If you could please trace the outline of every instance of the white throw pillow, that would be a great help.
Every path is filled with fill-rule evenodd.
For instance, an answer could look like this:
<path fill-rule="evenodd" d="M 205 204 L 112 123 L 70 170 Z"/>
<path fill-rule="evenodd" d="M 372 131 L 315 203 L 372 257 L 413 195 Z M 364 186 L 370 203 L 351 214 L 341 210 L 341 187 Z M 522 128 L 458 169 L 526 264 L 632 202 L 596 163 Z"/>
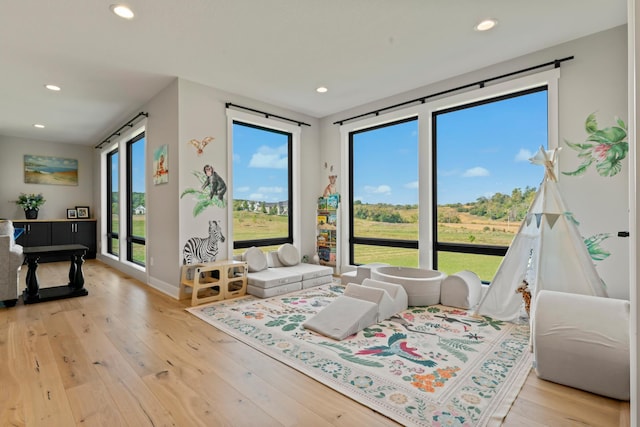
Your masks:
<path fill-rule="evenodd" d="M 281 246 L 278 250 L 278 257 L 281 263 L 285 266 L 290 266 L 297 265 L 300 261 L 300 255 L 298 249 L 290 243 L 286 243 Z"/>
<path fill-rule="evenodd" d="M 266 256 L 262 251 L 262 250 L 256 247 L 251 247 L 244 252 L 243 259 L 247 264 L 249 272 L 256 272 L 264 270 L 267 268 L 267 260 Z"/>
<path fill-rule="evenodd" d="M 282 267 L 284 266 L 279 259 L 277 251 L 270 251 L 266 253 L 268 267 L 272 268 L 273 267 Z"/>

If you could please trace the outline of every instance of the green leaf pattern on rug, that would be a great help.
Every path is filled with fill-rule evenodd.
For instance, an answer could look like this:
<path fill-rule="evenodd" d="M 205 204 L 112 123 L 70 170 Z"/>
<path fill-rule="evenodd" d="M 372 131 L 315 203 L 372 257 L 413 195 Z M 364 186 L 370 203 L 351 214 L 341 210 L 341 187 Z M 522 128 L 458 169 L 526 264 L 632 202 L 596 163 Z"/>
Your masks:
<path fill-rule="evenodd" d="M 460 339 L 454 338 L 448 339 L 439 337 L 438 346 L 444 350 L 448 352 L 460 360 L 464 362 L 468 362 L 468 355 L 464 352 L 477 352 L 477 350 L 471 346 L 480 344 L 479 342 L 467 339 Z"/>
<path fill-rule="evenodd" d="M 467 321 L 470 322 L 477 323 L 479 327 L 480 326 L 490 326 L 498 331 L 502 329 L 500 328 L 506 323 L 503 321 L 497 320 L 487 316 L 482 316 L 483 320 L 468 319 Z"/>
<path fill-rule="evenodd" d="M 300 327 L 302 323 L 306 320 L 306 315 L 283 315 L 273 320 L 266 322 L 264 326 L 271 327 L 278 327 L 282 326 L 282 331 L 292 331 Z"/>
<path fill-rule="evenodd" d="M 365 337 L 369 338 L 379 336 L 385 336 L 382 329 L 378 327 L 368 327 L 363 329 L 363 333 Z"/>

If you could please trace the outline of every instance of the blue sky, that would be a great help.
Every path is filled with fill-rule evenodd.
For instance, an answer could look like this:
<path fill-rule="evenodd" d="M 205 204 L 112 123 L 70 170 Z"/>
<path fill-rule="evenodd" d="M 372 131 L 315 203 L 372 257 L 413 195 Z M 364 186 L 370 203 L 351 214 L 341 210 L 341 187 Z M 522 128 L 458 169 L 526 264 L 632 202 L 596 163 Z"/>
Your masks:
<path fill-rule="evenodd" d="M 497 192 L 508 194 L 515 188 L 537 187 L 543 178 L 544 168 L 530 164 L 528 159 L 534 155 L 540 145 L 547 146 L 547 105 L 546 90 L 461 110 L 441 114 L 437 116 L 438 204 L 473 202 L 480 197 L 490 197 Z M 416 204 L 418 200 L 418 121 L 411 121 L 354 134 L 354 199 L 367 203 Z M 287 139 L 285 135 L 236 124 L 234 128 L 234 179 L 233 198 L 273 202 L 287 199 Z"/>
<path fill-rule="evenodd" d="M 546 92 L 537 92 L 532 94 L 438 115 L 437 121 L 437 142 L 438 170 L 437 179 L 439 204 L 472 202 L 481 197 L 489 197 L 498 191 L 509 195 L 514 188 L 537 187 L 543 178 L 544 168 L 532 165 L 528 161 L 541 145 L 547 146 L 547 105 Z M 417 157 L 417 141 L 418 135 L 417 120 L 396 125 L 356 134 L 354 138 L 355 175 L 354 180 L 354 198 L 366 203 L 415 204 L 418 196 Z"/>
<path fill-rule="evenodd" d="M 233 131 L 233 198 L 259 201 L 276 202 L 288 199 L 288 136 L 277 132 L 266 131 L 248 126 L 234 124 Z"/>
<path fill-rule="evenodd" d="M 133 192 L 145 193 L 145 152 L 146 138 L 142 138 L 135 142 L 132 147 L 132 161 L 133 169 L 132 167 Z M 112 171 L 113 175 L 112 182 L 112 191 L 118 191 L 119 173 L 119 166 L 118 162 L 120 153 L 125 149 L 124 145 L 119 148 L 118 155 L 112 157 Z"/>

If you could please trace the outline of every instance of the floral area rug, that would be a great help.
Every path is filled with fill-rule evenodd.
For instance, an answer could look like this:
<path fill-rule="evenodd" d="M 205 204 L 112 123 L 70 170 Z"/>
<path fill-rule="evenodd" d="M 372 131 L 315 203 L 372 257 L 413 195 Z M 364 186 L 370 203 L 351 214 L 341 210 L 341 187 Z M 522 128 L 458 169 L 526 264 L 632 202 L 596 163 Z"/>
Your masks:
<path fill-rule="evenodd" d="M 500 424 L 525 381 L 531 367 L 528 324 L 511 324 L 485 317 L 476 317 L 467 311 L 439 305 L 427 307 L 411 307 L 388 320 L 363 330 L 339 342 L 303 328 L 302 324 L 343 293 L 344 287 L 331 284 L 266 299 L 250 297 L 224 301 L 186 309 L 191 313 L 237 339 L 321 382 L 339 392 L 405 425 L 426 426 L 488 426 Z"/>

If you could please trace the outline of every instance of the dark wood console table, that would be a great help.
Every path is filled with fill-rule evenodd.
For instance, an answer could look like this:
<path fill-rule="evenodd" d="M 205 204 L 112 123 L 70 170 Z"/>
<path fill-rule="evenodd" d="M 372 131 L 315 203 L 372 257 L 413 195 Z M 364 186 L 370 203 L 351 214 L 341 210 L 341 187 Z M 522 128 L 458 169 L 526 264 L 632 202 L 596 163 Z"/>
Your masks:
<path fill-rule="evenodd" d="M 25 304 L 32 304 L 47 301 L 88 295 L 88 291 L 84 287 L 84 278 L 82 270 L 82 266 L 86 252 L 89 247 L 78 244 L 69 244 L 67 245 L 57 245 L 24 247 L 23 252 L 28 268 L 26 276 L 26 287 L 23 293 L 23 300 Z M 69 256 L 71 261 L 69 273 L 69 283 L 65 285 L 40 289 L 36 271 L 38 266 L 38 261 L 41 256 L 52 255 L 52 254 Z"/>

